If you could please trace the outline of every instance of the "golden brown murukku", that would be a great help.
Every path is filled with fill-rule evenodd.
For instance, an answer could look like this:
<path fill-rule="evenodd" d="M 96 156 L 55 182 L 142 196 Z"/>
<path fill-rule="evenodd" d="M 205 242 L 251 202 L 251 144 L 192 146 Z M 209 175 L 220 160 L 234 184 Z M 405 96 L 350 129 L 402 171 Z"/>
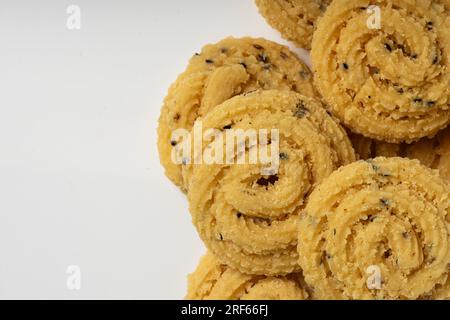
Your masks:
<path fill-rule="evenodd" d="M 272 277 L 249 275 L 244 274 L 223 264 L 209 252 L 201 259 L 196 271 L 188 276 L 188 291 L 186 299 L 193 300 L 304 300 L 309 296 L 302 288 L 302 279 L 300 274 L 293 274 L 282 277 Z"/>
<path fill-rule="evenodd" d="M 436 137 L 431 139 L 425 138 L 409 145 L 404 143 L 400 144 L 394 144 L 378 141 L 354 134 L 349 134 L 350 139 L 357 154 L 360 158 L 365 160 L 381 156 L 386 157 L 394 157 L 398 156 L 413 159 L 418 159 L 423 164 L 433 169 L 439 170 L 441 176 L 450 180 L 450 127 L 440 132 Z"/>
<path fill-rule="evenodd" d="M 450 180 L 450 127 L 440 132 L 434 139 L 423 139 L 416 143 L 405 147 L 404 156 L 409 158 L 418 159 L 423 164 L 431 168 L 439 170 L 441 176 L 449 180 Z"/>
<path fill-rule="evenodd" d="M 403 144 L 394 144 L 367 138 L 361 135 L 349 133 L 349 137 L 351 141 L 356 153 L 359 158 L 365 160 L 374 158 L 379 157 L 394 157 L 399 156 L 403 147 Z"/>
<path fill-rule="evenodd" d="M 337 170 L 320 184 L 311 195 L 299 223 L 299 260 L 307 283 L 314 288 L 314 295 L 319 299 L 415 299 L 446 294 L 442 287 L 448 277 L 448 269 L 450 261 L 450 186 L 434 171 L 422 165 L 417 161 L 400 158 L 377 158 L 369 161 L 359 161 Z M 377 269 L 380 277 L 378 287 L 368 287 L 368 280 Z"/>
<path fill-rule="evenodd" d="M 293 92 L 271 90 L 273 91 L 261 91 L 235 97 L 218 106 L 201 119 L 204 131 L 214 128 L 226 133 L 230 130 L 238 131 L 259 130 L 278 130 L 279 134 L 276 142 L 272 136 L 267 141 L 259 140 L 258 146 L 278 144 L 279 160 L 279 167 L 276 173 L 264 174 L 265 163 L 225 164 L 192 164 L 183 167 L 183 173 L 188 190 L 188 196 L 193 222 L 209 250 L 224 263 L 244 273 L 266 275 L 279 275 L 288 274 L 299 270 L 297 250 L 297 223 L 299 211 L 305 206 L 308 197 L 313 188 L 340 166 L 353 162 L 355 158 L 353 149 L 345 131 L 323 108 L 320 102 Z M 244 151 L 240 154 L 236 153 L 233 159 L 240 157 L 248 159 L 255 146 L 247 143 Z M 202 152 L 209 151 L 209 145 L 204 144 Z"/>
<path fill-rule="evenodd" d="M 168 177 L 177 185 L 182 187 L 181 166 L 173 161 L 172 156 L 173 151 L 177 152 L 177 145 L 179 141 L 172 140 L 172 135 L 175 130 L 181 128 L 190 130 L 194 122 L 198 117 L 206 115 L 215 106 L 236 95 L 245 93 L 260 89 L 269 89 L 292 90 L 308 96 L 314 96 L 315 94 L 312 83 L 312 76 L 307 66 L 293 53 L 286 47 L 264 39 L 247 38 L 227 38 L 215 44 L 205 46 L 200 53 L 193 56 L 187 68 L 170 88 L 161 111 L 158 130 L 158 148 L 161 162 Z"/>
<path fill-rule="evenodd" d="M 283 38 L 293 42 L 301 48 L 310 49 L 313 34 L 317 21 L 324 13 L 331 0 L 255 0 L 261 14 L 271 26 L 279 31 Z"/>
<path fill-rule="evenodd" d="M 312 43 L 312 55 L 315 84 L 334 114 L 354 132 L 375 139 L 395 143 L 416 141 L 424 137 L 431 137 L 450 123 L 450 65 L 449 61 L 450 45 L 450 17 L 446 1 L 413 0 L 334 0 L 319 22 Z"/>

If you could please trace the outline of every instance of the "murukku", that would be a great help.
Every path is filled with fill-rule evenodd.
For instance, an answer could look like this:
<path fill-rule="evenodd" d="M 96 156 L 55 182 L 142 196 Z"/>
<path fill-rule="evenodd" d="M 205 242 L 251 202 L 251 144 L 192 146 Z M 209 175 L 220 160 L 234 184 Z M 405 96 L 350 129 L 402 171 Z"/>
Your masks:
<path fill-rule="evenodd" d="M 450 258 L 450 186 L 438 173 L 420 164 L 419 161 L 400 158 L 384 158 L 380 157 L 369 161 L 359 161 L 337 170 L 320 184 L 311 195 L 299 223 L 299 259 L 306 282 L 313 287 L 314 295 L 319 299 L 412 299 L 427 298 L 445 294 L 444 286 L 448 277 Z"/>

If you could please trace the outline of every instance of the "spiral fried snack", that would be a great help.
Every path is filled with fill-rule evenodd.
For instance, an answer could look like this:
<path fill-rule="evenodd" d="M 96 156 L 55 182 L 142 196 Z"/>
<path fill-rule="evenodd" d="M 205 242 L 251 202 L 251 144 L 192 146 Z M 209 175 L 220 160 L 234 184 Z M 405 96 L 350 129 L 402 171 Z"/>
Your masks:
<path fill-rule="evenodd" d="M 193 56 L 185 72 L 181 74 L 169 90 L 164 102 L 160 115 L 158 131 L 158 148 L 161 162 L 165 169 L 167 176 L 177 185 L 182 187 L 181 166 L 173 161 L 172 152 L 178 152 L 177 145 L 179 141 L 173 140 L 172 135 L 175 130 L 181 128 L 190 130 L 194 122 L 198 117 L 206 115 L 215 106 L 236 95 L 260 89 L 272 89 L 293 90 L 308 96 L 314 96 L 315 94 L 312 83 L 312 76 L 307 66 L 300 60 L 286 47 L 264 39 L 243 38 L 239 39 L 227 38 L 215 44 L 205 46 L 200 53 Z"/>
<path fill-rule="evenodd" d="M 295 42 L 298 46 L 306 49 L 310 49 L 314 29 L 318 18 L 323 15 L 331 0 L 255 0 L 256 4 L 258 7 L 261 14 L 272 27 L 278 30 L 285 39 Z"/>
<path fill-rule="evenodd" d="M 404 145 L 402 144 L 394 144 L 381 141 L 374 140 L 357 134 L 349 133 L 349 137 L 351 141 L 356 153 L 359 158 L 365 160 L 374 158 L 379 157 L 394 157 L 399 156 Z"/>
<path fill-rule="evenodd" d="M 304 300 L 309 296 L 302 288 L 302 278 L 300 274 L 293 274 L 283 277 L 271 277 L 250 275 L 246 275 L 223 264 L 209 252 L 201 260 L 195 272 L 188 276 L 188 293 L 185 299 L 194 300 Z"/>
<path fill-rule="evenodd" d="M 279 137 L 270 136 L 268 140 L 260 139 L 255 143 L 245 143 L 245 150 L 236 153 L 228 164 L 201 164 L 186 166 L 182 170 L 188 186 L 188 196 L 193 222 L 209 250 L 224 263 L 246 274 L 271 275 L 283 275 L 298 271 L 297 238 L 297 221 L 299 212 L 304 206 L 309 194 L 315 185 L 332 173 L 335 169 L 355 160 L 354 151 L 344 130 L 327 114 L 318 101 L 290 91 L 272 91 L 255 92 L 247 95 L 232 98 L 214 109 L 202 121 L 204 130 L 211 128 L 227 128 L 225 133 L 252 130 L 257 132 L 277 130 Z M 262 162 L 237 164 L 239 159 L 250 159 L 252 153 L 258 148 L 260 153 L 267 146 L 273 157 L 278 152 L 279 165 L 275 173 L 265 172 L 269 165 Z M 202 151 L 209 152 L 208 146 L 204 145 Z M 277 145 L 277 152 L 271 149 Z"/>
<path fill-rule="evenodd" d="M 299 260 L 307 283 L 314 288 L 314 295 L 319 299 L 413 299 L 429 297 L 436 290 L 442 293 L 442 286 L 448 278 L 450 258 L 450 187 L 436 172 L 422 165 L 418 161 L 399 158 L 377 158 L 369 161 L 359 161 L 337 170 L 319 186 L 313 192 L 299 222 Z"/>
<path fill-rule="evenodd" d="M 352 142 L 354 149 L 361 159 L 369 159 L 381 156 L 386 157 L 393 157 L 397 156 L 420 160 L 421 163 L 433 169 L 439 170 L 441 176 L 449 180 L 450 180 L 450 127 L 440 132 L 436 137 L 432 139 L 424 138 L 412 144 L 391 144 L 370 139 L 359 135 L 351 134 L 349 136 Z"/>
<path fill-rule="evenodd" d="M 450 180 L 450 127 L 441 132 L 434 138 L 430 140 L 428 139 L 424 139 L 405 148 L 404 155 L 409 158 L 418 159 L 423 164 L 431 168 L 439 170 L 441 176 L 449 180 Z"/>
<path fill-rule="evenodd" d="M 312 55 L 315 84 L 334 114 L 340 119 L 354 132 L 375 139 L 393 143 L 412 142 L 424 137 L 431 137 L 450 123 L 449 95 L 450 75 L 449 55 L 450 51 L 450 21 L 447 1 L 415 0 L 336 0 L 331 3 L 325 14 L 320 20 L 313 38 Z"/>

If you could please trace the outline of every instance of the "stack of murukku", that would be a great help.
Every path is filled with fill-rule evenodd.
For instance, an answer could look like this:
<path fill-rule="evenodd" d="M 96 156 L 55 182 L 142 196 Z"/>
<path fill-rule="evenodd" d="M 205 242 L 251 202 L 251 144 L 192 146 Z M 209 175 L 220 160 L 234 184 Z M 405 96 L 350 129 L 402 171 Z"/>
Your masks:
<path fill-rule="evenodd" d="M 274 1 L 256 0 L 257 6 L 270 25 L 279 30 L 282 36 L 311 52 L 313 71 L 286 47 L 261 38 L 229 38 L 205 47 L 192 57 L 187 68 L 170 88 L 162 109 L 158 129 L 158 145 L 161 162 L 168 176 L 187 196 L 193 224 L 208 251 L 189 278 L 187 299 L 450 299 L 450 153 L 450 0 L 394 0 Z"/>

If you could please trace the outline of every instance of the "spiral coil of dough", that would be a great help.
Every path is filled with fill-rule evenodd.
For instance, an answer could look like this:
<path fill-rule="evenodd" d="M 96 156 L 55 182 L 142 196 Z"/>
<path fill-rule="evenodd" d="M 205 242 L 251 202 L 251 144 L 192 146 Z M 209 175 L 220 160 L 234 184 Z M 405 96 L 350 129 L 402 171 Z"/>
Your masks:
<path fill-rule="evenodd" d="M 359 161 L 338 170 L 323 182 L 312 194 L 299 223 L 299 255 L 306 282 L 314 288 L 314 295 L 321 299 L 415 299 L 448 294 L 442 287 L 447 279 L 450 260 L 450 186 L 432 170 L 425 167 L 417 161 L 400 158 L 377 158 L 369 161 Z M 378 287 L 368 287 L 369 275 L 378 269 L 379 280 Z"/>
<path fill-rule="evenodd" d="M 177 145 L 178 141 L 172 141 L 172 135 L 176 129 L 183 129 L 190 130 L 195 120 L 199 117 L 204 116 L 217 105 L 234 96 L 260 89 L 269 89 L 292 90 L 308 96 L 315 96 L 315 90 L 313 89 L 311 72 L 303 62 L 285 46 L 261 38 L 257 39 L 247 37 L 245 38 L 227 38 L 215 44 L 205 46 L 200 53 L 196 54 L 192 57 L 186 70 L 182 73 L 171 87 L 164 101 L 159 121 L 158 132 L 158 148 L 161 162 L 169 179 L 184 190 L 181 174 L 181 166 L 173 162 L 172 151 L 178 152 Z"/>
<path fill-rule="evenodd" d="M 304 300 L 309 296 L 302 288 L 302 282 L 301 275 L 297 274 L 293 274 L 285 277 L 271 277 L 246 275 L 223 264 L 216 258 L 211 253 L 207 253 L 201 260 L 196 270 L 188 278 L 188 291 L 186 299 L 195 300 Z"/>
<path fill-rule="evenodd" d="M 262 172 L 266 166 L 261 163 L 253 164 L 202 164 L 185 166 L 183 170 L 193 222 L 206 245 L 222 262 L 244 273 L 270 275 L 288 274 L 299 270 L 296 247 L 297 241 L 297 221 L 299 211 L 303 208 L 312 189 L 317 184 L 339 167 L 355 160 L 354 151 L 344 130 L 327 114 L 318 101 L 289 91 L 261 91 L 230 99 L 201 119 L 204 129 L 225 127 L 237 130 L 268 130 L 277 129 L 279 133 L 279 172 L 267 176 Z M 249 156 L 252 146 L 245 149 L 245 159 Z M 259 141 L 260 147 L 265 141 Z"/>
<path fill-rule="evenodd" d="M 394 157 L 398 156 L 413 159 L 417 159 L 423 164 L 430 168 L 439 170 L 440 175 L 450 181 L 450 127 L 440 132 L 436 137 L 432 139 L 424 138 L 417 142 L 410 144 L 392 144 L 374 140 L 358 135 L 349 135 L 354 148 L 359 157 L 365 160 L 382 156 L 383 157 Z"/>
<path fill-rule="evenodd" d="M 370 138 L 394 143 L 415 141 L 423 137 L 431 137 L 450 123 L 450 66 L 449 62 L 450 44 L 450 19 L 448 1 L 414 0 L 336 0 L 330 5 L 318 24 L 313 40 L 312 55 L 315 84 L 334 114 L 354 132 Z"/>
<path fill-rule="evenodd" d="M 255 0 L 261 14 L 271 26 L 278 30 L 285 39 L 295 42 L 300 48 L 310 49 L 313 34 L 317 20 L 323 15 L 331 0 Z"/>

